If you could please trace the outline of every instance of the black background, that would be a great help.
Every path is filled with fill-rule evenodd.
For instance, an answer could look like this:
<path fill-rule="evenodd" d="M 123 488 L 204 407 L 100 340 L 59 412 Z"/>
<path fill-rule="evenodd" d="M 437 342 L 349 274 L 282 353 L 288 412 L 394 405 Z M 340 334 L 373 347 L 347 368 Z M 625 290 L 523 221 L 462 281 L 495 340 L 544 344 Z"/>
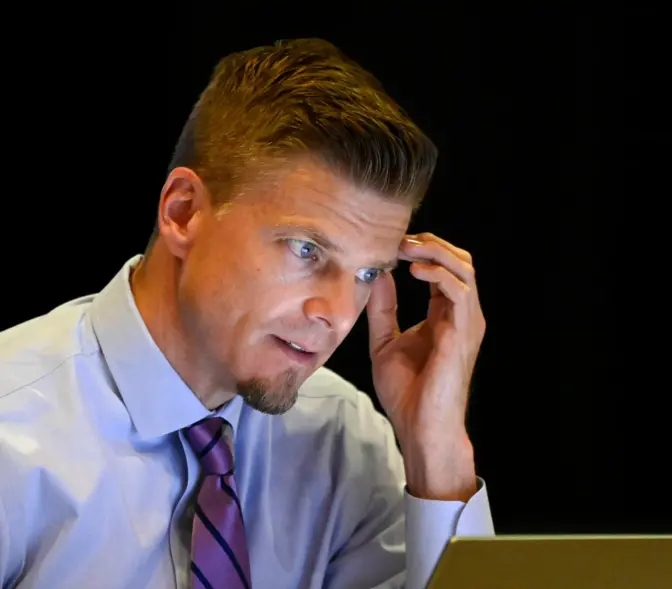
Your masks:
<path fill-rule="evenodd" d="M 427 201 L 410 228 L 412 232 L 431 231 L 473 252 L 488 329 L 474 380 L 469 426 L 476 450 L 478 471 L 487 481 L 498 533 L 670 532 L 670 511 L 665 499 L 653 500 L 663 453 L 649 471 L 643 460 L 660 450 L 642 439 L 643 423 L 619 414 L 638 392 L 625 383 L 622 368 L 629 354 L 610 308 L 612 294 L 606 277 L 613 236 L 619 233 L 625 214 L 623 184 L 625 146 L 636 144 L 647 130 L 623 122 L 623 98 L 637 92 L 623 83 L 624 21 L 557 12 L 479 17 L 432 12 L 426 7 L 347 9 L 344 5 L 282 6 L 272 15 L 256 3 L 233 10 L 225 4 L 192 3 L 144 12 L 137 5 L 70 9 L 25 9 L 4 25 L 15 37 L 5 42 L 4 177 L 2 248 L 5 254 L 0 329 L 45 312 L 63 301 L 101 289 L 129 257 L 143 250 L 152 229 L 156 206 L 171 151 L 184 121 L 220 56 L 287 37 L 326 37 L 374 73 L 441 149 L 439 166 Z M 360 321 L 328 365 L 365 390 L 371 392 L 365 321 Z M 402 326 L 420 321 L 426 308 L 426 288 L 402 270 L 397 272 Z"/>

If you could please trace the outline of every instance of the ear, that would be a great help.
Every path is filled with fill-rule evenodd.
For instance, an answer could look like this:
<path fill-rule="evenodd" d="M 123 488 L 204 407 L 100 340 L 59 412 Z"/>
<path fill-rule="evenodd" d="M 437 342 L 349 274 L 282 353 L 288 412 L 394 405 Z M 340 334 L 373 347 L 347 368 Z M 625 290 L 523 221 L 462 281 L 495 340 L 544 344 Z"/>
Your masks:
<path fill-rule="evenodd" d="M 201 225 L 211 206 L 208 192 L 203 182 L 197 174 L 189 168 L 179 167 L 171 171 L 164 184 L 161 194 L 158 213 L 158 226 L 159 232 L 169 251 L 178 258 L 184 259 L 191 247 Z"/>

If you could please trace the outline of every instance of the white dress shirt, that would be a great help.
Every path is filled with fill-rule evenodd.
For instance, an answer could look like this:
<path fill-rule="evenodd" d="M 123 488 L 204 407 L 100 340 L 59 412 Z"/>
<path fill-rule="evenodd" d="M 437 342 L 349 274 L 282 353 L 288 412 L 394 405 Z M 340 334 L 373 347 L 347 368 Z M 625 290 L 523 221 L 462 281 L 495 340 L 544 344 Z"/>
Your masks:
<path fill-rule="evenodd" d="M 404 587 L 423 588 L 451 535 L 492 535 L 494 530 L 484 482 L 469 502 L 421 500 L 406 492 L 403 463 L 389 421 L 375 409 L 369 397 L 326 368 L 319 369 L 301 388 L 295 406 L 283 416 L 269 416 L 247 407 L 238 396 L 218 412 L 210 412 L 183 382 L 154 343 L 136 307 L 129 283 L 130 272 L 141 256 L 130 259 L 101 293 L 70 301 L 47 314 L 0 333 L 0 583 L 3 589 L 188 589 L 193 498 L 199 479 L 199 464 L 180 430 L 208 416 L 219 415 L 231 423 L 235 439 L 236 477 L 245 520 L 254 589 L 360 589 Z"/>

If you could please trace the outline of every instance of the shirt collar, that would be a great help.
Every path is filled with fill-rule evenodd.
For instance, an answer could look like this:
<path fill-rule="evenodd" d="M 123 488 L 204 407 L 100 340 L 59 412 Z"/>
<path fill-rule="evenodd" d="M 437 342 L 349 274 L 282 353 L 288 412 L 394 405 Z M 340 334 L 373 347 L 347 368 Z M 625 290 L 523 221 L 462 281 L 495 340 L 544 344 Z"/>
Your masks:
<path fill-rule="evenodd" d="M 139 255 L 130 259 L 101 292 L 94 297 L 91 308 L 91 318 L 94 331 L 106 362 L 136 429 L 142 439 L 156 438 L 180 430 L 206 417 L 219 416 L 227 420 L 236 433 L 242 406 L 242 400 L 239 395 L 215 413 L 206 408 L 176 372 L 153 340 L 137 308 L 130 286 L 130 273 L 143 257 Z"/>

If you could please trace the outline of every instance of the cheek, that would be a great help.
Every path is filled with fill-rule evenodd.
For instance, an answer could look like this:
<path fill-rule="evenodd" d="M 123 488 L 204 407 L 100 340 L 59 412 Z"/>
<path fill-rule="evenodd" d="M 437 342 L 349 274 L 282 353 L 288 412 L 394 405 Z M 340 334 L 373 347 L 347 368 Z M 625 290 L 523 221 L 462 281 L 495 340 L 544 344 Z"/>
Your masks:
<path fill-rule="evenodd" d="M 255 322 L 263 323 L 287 316 L 293 316 L 301 312 L 302 302 L 306 296 L 306 284 L 295 275 L 292 268 L 288 268 L 287 264 L 266 262 L 265 265 L 252 266 L 239 274 L 239 285 L 234 296 L 240 308 L 244 308 Z"/>
<path fill-rule="evenodd" d="M 254 267 L 241 263 L 241 259 L 212 249 L 187 261 L 184 269 L 182 290 L 192 314 L 197 314 L 200 329 L 210 333 L 214 337 L 219 338 L 224 332 L 228 333 L 246 312 L 252 302 L 252 294 L 249 290 L 254 283 Z"/>

